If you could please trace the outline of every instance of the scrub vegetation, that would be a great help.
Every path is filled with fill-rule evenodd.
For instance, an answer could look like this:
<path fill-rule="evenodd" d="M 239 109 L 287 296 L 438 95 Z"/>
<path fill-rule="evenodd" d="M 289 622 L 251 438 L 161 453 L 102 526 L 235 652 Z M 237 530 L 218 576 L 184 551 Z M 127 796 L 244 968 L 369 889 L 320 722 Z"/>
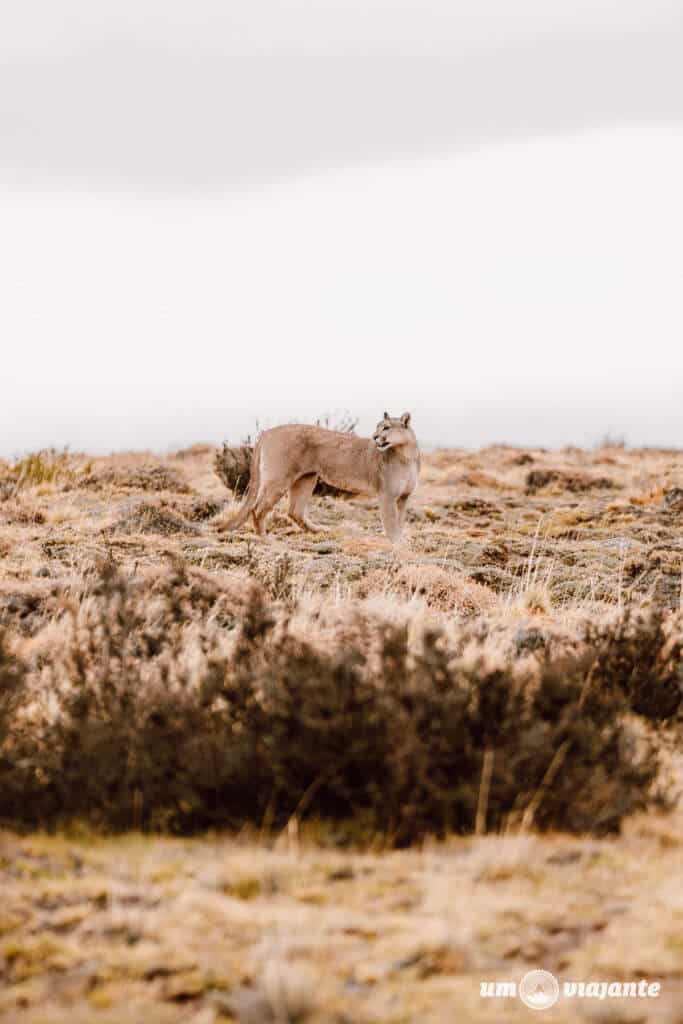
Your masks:
<path fill-rule="evenodd" d="M 385 541 L 374 501 L 321 491 L 313 499 L 322 534 L 306 535 L 276 509 L 269 542 L 220 530 L 244 493 L 249 444 L 218 451 L 203 444 L 165 457 L 127 453 L 103 458 L 49 451 L 0 465 L 0 823 L 0 1020 L 93 1021 L 388 1022 L 486 1020 L 523 1014 L 524 1006 L 479 999 L 481 979 L 518 980 L 529 967 L 543 966 L 563 977 L 662 980 L 662 996 L 636 1019 L 675 1022 L 683 986 L 682 915 L 677 879 L 683 834 L 678 798 L 681 774 L 683 488 L 677 451 L 633 450 L 609 441 L 593 450 L 450 449 L 427 452 L 403 547 Z M 580 1001 L 555 1008 L 557 1021 L 586 1020 Z M 610 1007 L 611 1020 L 636 1020 L 626 1003 Z"/>

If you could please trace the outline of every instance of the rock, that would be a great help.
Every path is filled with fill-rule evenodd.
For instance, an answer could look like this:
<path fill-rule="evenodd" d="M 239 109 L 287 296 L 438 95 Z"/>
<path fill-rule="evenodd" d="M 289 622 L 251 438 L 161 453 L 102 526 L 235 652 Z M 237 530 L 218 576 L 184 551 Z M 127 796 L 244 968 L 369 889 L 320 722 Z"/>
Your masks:
<path fill-rule="evenodd" d="M 230 1000 L 230 1010 L 237 1018 L 240 1024 L 269 1024 L 275 1020 L 271 1005 L 264 993 L 259 990 L 245 988 L 241 988 L 234 993 Z"/>
<path fill-rule="evenodd" d="M 643 546 L 631 538 L 624 536 L 609 537 L 605 542 L 605 547 L 619 549 L 620 551 L 624 551 L 637 545 L 642 547 Z"/>
<path fill-rule="evenodd" d="M 339 552 L 339 546 L 331 542 L 320 542 L 313 545 L 312 550 L 321 555 L 332 554 Z"/>

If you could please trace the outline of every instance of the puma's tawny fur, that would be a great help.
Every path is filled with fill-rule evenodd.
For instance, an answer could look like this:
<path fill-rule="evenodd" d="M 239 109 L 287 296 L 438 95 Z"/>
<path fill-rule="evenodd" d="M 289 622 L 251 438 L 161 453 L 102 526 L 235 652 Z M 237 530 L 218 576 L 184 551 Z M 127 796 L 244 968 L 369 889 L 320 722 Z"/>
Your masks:
<path fill-rule="evenodd" d="M 399 542 L 404 528 L 408 499 L 417 486 L 420 466 L 420 457 L 416 437 L 410 425 L 410 413 L 393 419 L 386 412 L 371 438 L 360 438 L 350 434 L 299 424 L 286 425 L 263 431 L 253 451 L 250 482 L 244 505 L 234 519 L 225 528 L 229 530 L 239 528 L 252 516 L 258 535 L 265 535 L 265 518 L 285 492 L 289 492 L 289 517 L 303 529 L 316 532 L 322 529 L 307 518 L 306 510 L 318 478 L 333 486 L 352 493 L 378 493 L 383 528 L 391 541 Z"/>

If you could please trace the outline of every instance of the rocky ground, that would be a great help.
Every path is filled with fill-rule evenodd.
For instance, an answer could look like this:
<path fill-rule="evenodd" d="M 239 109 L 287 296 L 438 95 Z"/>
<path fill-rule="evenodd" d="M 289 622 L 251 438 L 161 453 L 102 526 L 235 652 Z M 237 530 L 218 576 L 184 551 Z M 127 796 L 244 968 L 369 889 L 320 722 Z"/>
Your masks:
<path fill-rule="evenodd" d="M 556 836 L 478 836 L 401 852 L 341 851 L 321 826 L 270 838 L 254 836 L 196 838 L 0 835 L 0 1020 L 33 1022 L 234 1021 L 390 1022 L 495 1021 L 533 1016 L 518 1000 L 492 1001 L 479 998 L 481 980 L 518 980 L 528 968 L 541 966 L 573 980 L 646 978 L 663 982 L 660 998 L 646 1001 L 562 1000 L 547 1016 L 556 1021 L 683 1021 L 683 906 L 680 882 L 683 822 L 675 811 L 631 818 L 618 838 L 597 840 Z M 374 499 L 315 498 L 311 512 L 325 532 L 303 535 L 279 508 L 271 518 L 269 543 L 262 543 L 248 530 L 232 535 L 221 529 L 237 505 L 214 472 L 214 450 L 204 445 L 170 455 L 123 454 L 102 458 L 52 453 L 0 466 L 0 622 L 17 651 L 29 659 L 48 645 L 70 595 L 82 592 L 98 565 L 113 564 L 130 577 L 159 572 L 175 558 L 204 571 L 233 591 L 256 578 L 299 631 L 323 644 L 355 612 L 408 622 L 417 631 L 434 622 L 449 631 L 471 622 L 495 649 L 522 657 L 549 643 L 572 648 L 586 622 L 607 620 L 632 600 L 677 612 L 682 604 L 683 457 L 675 450 L 633 450 L 607 445 L 593 450 L 527 450 L 498 446 L 475 452 L 453 449 L 427 453 L 405 544 L 393 549 L 382 535 Z"/>

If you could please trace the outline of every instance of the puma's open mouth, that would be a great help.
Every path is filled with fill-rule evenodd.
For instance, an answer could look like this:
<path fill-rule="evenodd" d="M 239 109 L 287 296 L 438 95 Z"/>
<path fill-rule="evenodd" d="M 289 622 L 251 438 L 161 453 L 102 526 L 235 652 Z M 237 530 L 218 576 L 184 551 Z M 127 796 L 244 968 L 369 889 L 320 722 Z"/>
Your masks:
<path fill-rule="evenodd" d="M 381 451 L 386 450 L 392 446 L 389 443 L 378 438 L 375 442 L 377 448 Z"/>

